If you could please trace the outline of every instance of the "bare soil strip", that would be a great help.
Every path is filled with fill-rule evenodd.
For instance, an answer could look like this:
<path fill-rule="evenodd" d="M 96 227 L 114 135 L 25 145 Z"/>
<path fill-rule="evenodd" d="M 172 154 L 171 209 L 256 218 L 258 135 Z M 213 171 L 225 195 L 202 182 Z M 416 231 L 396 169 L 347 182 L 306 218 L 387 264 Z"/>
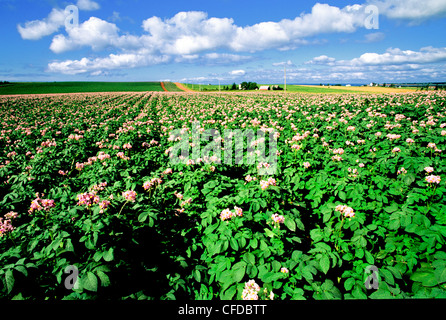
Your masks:
<path fill-rule="evenodd" d="M 173 83 L 180 89 L 186 92 L 194 92 L 194 91 L 186 87 L 180 83 L 176 82 Z"/>
<path fill-rule="evenodd" d="M 160 82 L 160 84 L 162 88 L 165 92 L 169 92 L 168 91 L 165 87 L 163 82 Z"/>

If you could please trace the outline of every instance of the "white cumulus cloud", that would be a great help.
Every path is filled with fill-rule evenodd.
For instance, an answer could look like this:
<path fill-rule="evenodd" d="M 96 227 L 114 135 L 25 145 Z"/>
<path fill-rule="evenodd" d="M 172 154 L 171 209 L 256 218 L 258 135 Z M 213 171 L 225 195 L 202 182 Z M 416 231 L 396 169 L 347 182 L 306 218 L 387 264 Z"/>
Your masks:
<path fill-rule="evenodd" d="M 100 6 L 97 2 L 89 0 L 78 0 L 76 4 L 79 9 L 82 10 L 88 11 L 97 10 L 101 7 Z"/>
<path fill-rule="evenodd" d="M 406 20 L 412 23 L 418 23 L 433 17 L 446 16 L 446 1 L 442 0 L 422 0 L 424 1 L 416 0 L 368 0 L 368 3 L 378 6 L 379 13 L 384 15 L 391 19 L 397 19 Z"/>
<path fill-rule="evenodd" d="M 356 4 L 339 7 L 326 4 L 316 3 L 309 12 L 301 14 L 293 19 L 283 19 L 279 21 L 263 21 L 249 26 L 238 26 L 232 18 L 209 17 L 205 11 L 190 11 L 180 12 L 169 18 L 154 16 L 142 21 L 140 34 L 128 34 L 120 30 L 115 23 L 109 22 L 96 17 L 91 17 L 76 27 L 68 28 L 65 33 L 56 34 L 53 38 L 49 49 L 56 53 L 61 53 L 87 47 L 97 52 L 104 49 L 116 50 L 115 54 L 100 58 L 83 58 L 75 60 L 56 61 L 49 64 L 48 70 L 54 72 L 70 73 L 95 72 L 102 68 L 108 70 L 112 68 L 131 68 L 169 61 L 178 62 L 198 63 L 210 65 L 223 64 L 238 64 L 254 59 L 250 56 L 239 54 L 244 51 L 250 53 L 272 49 L 289 50 L 311 42 L 312 37 L 324 34 L 337 33 L 351 33 L 366 27 L 365 23 L 368 16 L 367 5 L 376 5 L 379 9 L 379 15 L 383 15 L 390 19 L 403 19 L 413 23 L 436 16 L 446 15 L 446 0 L 441 0 L 365 0 L 365 4 Z M 311 59 L 306 65 L 348 68 L 364 66 L 429 63 L 425 61 L 444 61 L 444 48 L 424 48 L 417 51 L 390 49 L 383 53 L 365 53 L 359 57 L 349 60 L 340 60 L 324 55 Z M 17 27 L 23 39 L 36 39 L 58 32 L 64 21 L 65 17 L 62 10 L 53 9 L 47 18 L 28 22 Z M 77 4 L 80 10 L 94 10 L 99 8 L 99 4 L 91 0 L 78 0 Z M 381 41 L 386 36 L 381 31 L 365 35 L 365 42 Z M 286 62 L 276 62 L 274 66 L 294 66 Z M 232 70 L 237 72 L 245 70 Z"/>
<path fill-rule="evenodd" d="M 246 74 L 246 71 L 244 70 L 233 70 L 229 72 L 230 75 L 237 76 L 242 76 Z"/>
<path fill-rule="evenodd" d="M 140 66 L 145 66 L 158 64 L 168 62 L 171 57 L 165 56 L 153 56 L 143 50 L 133 53 L 111 54 L 106 57 L 91 59 L 85 57 L 78 60 L 74 60 L 56 61 L 49 63 L 47 71 L 52 72 L 66 74 L 80 74 L 89 72 L 93 74 L 99 74 L 99 71 L 132 68 Z"/>
<path fill-rule="evenodd" d="M 79 48 L 84 46 L 88 46 L 95 50 L 102 49 L 113 44 L 119 37 L 118 31 L 119 31 L 118 27 L 114 24 L 92 16 L 90 19 L 76 27 L 73 27 L 67 30 L 67 36 L 60 34 L 56 35 L 51 42 L 50 48 L 54 53 L 59 53 Z"/>
<path fill-rule="evenodd" d="M 310 65 L 333 66 L 379 66 L 394 65 L 427 64 L 436 63 L 446 61 L 446 48 L 423 47 L 419 51 L 407 50 L 402 50 L 398 48 L 389 48 L 383 53 L 367 52 L 357 57 L 350 60 L 338 60 L 332 57 L 325 55 L 320 55 L 304 63 Z"/>
<path fill-rule="evenodd" d="M 58 9 L 53 9 L 48 16 L 48 17 L 41 20 L 34 20 L 26 22 L 23 27 L 20 23 L 17 27 L 18 31 L 23 39 L 28 40 L 37 40 L 54 33 L 58 31 L 60 27 L 64 25 L 66 17 L 64 10 Z"/>
<path fill-rule="evenodd" d="M 389 65 L 412 64 L 426 64 L 446 61 L 446 48 L 440 48 L 426 47 L 419 50 L 420 51 L 402 50 L 398 48 L 390 48 L 384 53 L 364 53 L 359 57 L 351 60 L 351 64 L 356 65 Z"/>

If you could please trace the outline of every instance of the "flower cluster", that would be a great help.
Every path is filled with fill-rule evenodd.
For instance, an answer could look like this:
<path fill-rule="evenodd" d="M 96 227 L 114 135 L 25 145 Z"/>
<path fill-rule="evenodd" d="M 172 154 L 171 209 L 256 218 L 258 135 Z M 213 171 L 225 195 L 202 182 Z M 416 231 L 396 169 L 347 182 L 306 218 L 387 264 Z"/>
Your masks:
<path fill-rule="evenodd" d="M 125 156 L 124 152 L 118 152 L 117 155 L 117 157 L 122 159 L 125 160 L 129 160 L 130 158 L 126 156 Z"/>
<path fill-rule="evenodd" d="M 78 203 L 76 203 L 80 206 L 85 206 L 88 208 L 95 204 L 99 204 L 100 209 L 100 213 L 102 213 L 106 210 L 110 203 L 110 201 L 106 200 L 100 201 L 100 197 L 96 194 L 100 191 L 104 190 L 107 186 L 107 182 L 101 182 L 101 183 L 94 185 L 89 188 L 89 191 L 81 194 L 77 195 Z M 110 200 L 114 197 L 110 196 Z"/>
<path fill-rule="evenodd" d="M 256 280 L 249 280 L 249 281 L 245 283 L 245 285 L 244 289 L 242 293 L 242 299 L 245 300 L 259 300 L 258 293 L 260 290 L 260 289 L 259 285 L 254 281 Z"/>
<path fill-rule="evenodd" d="M 355 168 L 353 168 L 353 169 L 349 167 L 348 169 L 349 175 L 350 177 L 355 178 L 358 176 L 358 170 Z"/>
<path fill-rule="evenodd" d="M 424 170 L 428 173 L 432 173 L 434 170 L 434 168 L 432 167 L 425 167 Z"/>
<path fill-rule="evenodd" d="M 428 143 L 428 147 L 427 145 L 428 148 L 435 149 L 436 148 L 436 144 L 434 143 Z"/>
<path fill-rule="evenodd" d="M 428 143 L 427 147 L 431 149 L 434 149 L 435 152 L 441 153 L 443 151 L 437 147 L 435 143 Z"/>
<path fill-rule="evenodd" d="M 182 194 L 175 191 L 174 193 L 176 197 L 180 200 L 184 199 L 183 198 L 183 195 Z"/>
<path fill-rule="evenodd" d="M 99 191 L 101 191 L 105 189 L 107 185 L 107 182 L 101 182 L 101 183 L 94 185 L 89 188 L 90 191 L 92 191 L 96 193 Z"/>
<path fill-rule="evenodd" d="M 44 147 L 48 147 L 57 146 L 57 144 L 55 140 L 54 139 L 52 140 L 47 140 L 41 143 L 41 146 Z"/>
<path fill-rule="evenodd" d="M 13 231 L 14 227 L 12 225 L 11 220 L 8 219 L 4 220 L 2 219 L 4 218 L 0 218 L 0 237 L 3 237 L 3 235 L 9 232 Z"/>
<path fill-rule="evenodd" d="M 254 181 L 258 178 L 254 177 L 250 176 L 252 175 L 248 175 L 245 177 L 245 181 L 250 182 L 254 180 Z"/>
<path fill-rule="evenodd" d="M 7 213 L 4 216 L 5 219 L 11 220 L 17 218 L 18 214 L 17 212 L 11 211 Z"/>
<path fill-rule="evenodd" d="M 401 167 L 397 172 L 398 175 L 403 174 L 407 174 L 407 170 L 403 167 Z"/>
<path fill-rule="evenodd" d="M 245 286 L 242 292 L 242 296 L 241 296 L 243 300 L 259 300 L 259 293 L 261 290 L 259 285 L 253 280 L 249 280 L 249 281 L 245 283 Z M 267 299 L 273 300 L 274 298 L 274 293 L 271 291 L 268 296 L 268 289 L 264 287 L 263 294 L 264 298 Z"/>
<path fill-rule="evenodd" d="M 89 157 L 86 162 L 76 162 L 75 168 L 80 171 L 87 165 L 93 165 L 97 160 L 103 161 L 102 164 L 105 165 L 106 165 L 105 159 L 109 159 L 110 157 L 110 155 L 105 153 L 102 151 L 100 151 L 98 155 L 98 156 Z"/>
<path fill-rule="evenodd" d="M 98 212 L 103 213 L 105 211 L 110 204 L 110 201 L 108 200 L 104 200 L 99 203 L 100 211 Z"/>
<path fill-rule="evenodd" d="M 220 215 L 220 219 L 223 221 L 231 219 L 233 217 L 237 216 L 241 217 L 243 214 L 243 210 L 240 208 L 235 206 L 234 208 L 234 212 L 228 209 L 224 209 L 221 213 Z"/>
<path fill-rule="evenodd" d="M 270 167 L 270 164 L 262 162 L 261 162 L 257 165 L 257 169 L 261 169 L 263 167 L 267 169 Z"/>
<path fill-rule="evenodd" d="M 7 157 L 10 158 L 11 158 L 17 155 L 18 154 L 14 151 L 7 153 Z"/>
<path fill-rule="evenodd" d="M 301 146 L 296 144 L 294 144 L 290 147 L 293 149 L 300 150 L 301 148 Z"/>
<path fill-rule="evenodd" d="M 78 141 L 83 138 L 83 135 L 74 134 L 70 134 L 68 137 L 69 140 L 74 140 Z"/>
<path fill-rule="evenodd" d="M 136 192 L 132 190 L 129 190 L 124 192 L 123 191 L 122 196 L 123 196 L 125 200 L 132 202 L 134 202 L 136 199 L 137 194 Z"/>
<path fill-rule="evenodd" d="M 110 159 L 110 155 L 105 153 L 106 152 L 100 151 L 97 157 L 98 159 L 102 161 L 106 159 Z"/>
<path fill-rule="evenodd" d="M 390 134 L 390 133 L 386 135 L 387 138 L 392 141 L 397 139 L 401 138 L 401 135 L 397 134 Z"/>
<path fill-rule="evenodd" d="M 12 225 L 11 220 L 17 218 L 18 214 L 19 213 L 11 211 L 7 213 L 6 213 L 3 218 L 0 218 L 0 237 L 3 237 L 3 235 L 9 232 L 13 231 L 14 227 Z"/>
<path fill-rule="evenodd" d="M 55 204 L 54 200 L 46 199 L 41 199 L 38 192 L 37 194 L 36 192 L 36 199 L 34 199 L 31 203 L 29 211 L 28 209 L 29 214 L 31 214 L 36 211 L 45 210 L 47 211 L 55 206 Z"/>
<path fill-rule="evenodd" d="M 334 149 L 333 152 L 335 154 L 342 155 L 344 153 L 344 149 L 342 148 L 336 148 L 338 149 Z"/>
<path fill-rule="evenodd" d="M 77 195 L 78 203 L 79 206 L 86 205 L 84 206 L 90 207 L 94 204 L 100 203 L 99 202 L 99 196 L 95 193 L 97 192 L 85 192 L 85 193 Z"/>
<path fill-rule="evenodd" d="M 183 207 L 183 206 L 191 204 L 192 200 L 192 198 L 188 198 L 187 200 L 181 201 L 180 206 Z"/>
<path fill-rule="evenodd" d="M 280 215 L 276 213 L 277 214 L 272 214 L 271 218 L 274 224 L 274 228 L 279 227 L 279 224 L 283 224 L 285 220 L 284 216 Z"/>
<path fill-rule="evenodd" d="M 184 196 L 182 195 L 184 194 L 179 193 L 176 191 L 175 190 L 174 194 L 180 201 L 180 208 L 174 209 L 179 213 L 181 213 L 185 211 L 184 205 L 188 205 L 192 202 L 192 198 L 190 198 L 186 200 L 183 201 Z M 178 215 L 177 212 L 175 215 L 179 216 Z"/>
<path fill-rule="evenodd" d="M 260 186 L 262 190 L 266 190 L 269 186 L 274 185 L 272 186 L 276 186 L 276 180 L 273 178 L 271 177 L 267 180 L 261 180 L 260 182 Z"/>
<path fill-rule="evenodd" d="M 431 176 L 427 176 L 425 179 L 428 183 L 432 184 L 434 183 L 439 184 L 441 182 L 441 178 L 440 176 L 430 175 Z"/>
<path fill-rule="evenodd" d="M 158 178 L 153 178 L 149 181 L 146 181 L 143 185 L 144 190 L 148 190 L 162 183 L 162 179 Z"/>
<path fill-rule="evenodd" d="M 345 216 L 343 217 L 347 217 L 351 218 L 355 216 L 354 210 L 352 208 L 345 205 L 340 205 L 336 206 L 335 210 L 339 212 Z"/>

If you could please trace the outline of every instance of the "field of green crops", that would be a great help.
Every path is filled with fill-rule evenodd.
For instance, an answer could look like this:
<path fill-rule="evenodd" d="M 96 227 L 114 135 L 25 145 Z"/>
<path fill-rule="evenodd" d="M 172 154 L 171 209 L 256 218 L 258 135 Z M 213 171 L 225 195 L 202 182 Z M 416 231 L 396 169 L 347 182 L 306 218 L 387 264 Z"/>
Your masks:
<path fill-rule="evenodd" d="M 272 299 L 276 300 L 315 299 L 446 298 L 446 155 L 446 94 L 429 92 L 398 94 L 339 95 L 178 93 L 167 94 L 151 92 L 62 95 L 47 97 L 0 97 L 0 296 L 4 299 L 83 299 L 110 300 L 133 299 Z M 198 157 L 179 163 L 173 162 L 171 156 L 180 139 L 192 148 L 198 146 L 192 132 L 250 131 L 275 132 L 277 168 L 271 175 L 262 175 L 260 170 L 271 165 L 267 162 L 227 163 L 207 149 L 212 139 L 201 137 Z M 228 139 L 225 135 L 221 157 L 228 153 Z M 248 146 L 256 148 L 247 141 L 243 157 L 249 157 Z M 180 130 L 182 137 L 171 135 Z"/>
<path fill-rule="evenodd" d="M 156 91 L 163 91 L 160 82 L 14 82 L 12 83 L 0 84 L 0 95 L 31 94 L 45 94 L 68 93 L 104 92 L 133 92 Z"/>

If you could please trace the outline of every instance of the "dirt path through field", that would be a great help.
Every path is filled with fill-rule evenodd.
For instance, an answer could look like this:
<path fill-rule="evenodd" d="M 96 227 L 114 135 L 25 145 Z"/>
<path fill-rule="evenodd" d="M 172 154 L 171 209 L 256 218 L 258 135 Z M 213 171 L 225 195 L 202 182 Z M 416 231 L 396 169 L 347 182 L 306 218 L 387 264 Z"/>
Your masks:
<path fill-rule="evenodd" d="M 160 82 L 160 84 L 162 88 L 165 92 L 169 92 L 168 91 L 165 87 L 163 82 Z"/>
<path fill-rule="evenodd" d="M 174 84 L 180 89 L 186 92 L 194 92 L 194 91 L 188 88 L 181 84 L 182 83 L 175 82 Z"/>

